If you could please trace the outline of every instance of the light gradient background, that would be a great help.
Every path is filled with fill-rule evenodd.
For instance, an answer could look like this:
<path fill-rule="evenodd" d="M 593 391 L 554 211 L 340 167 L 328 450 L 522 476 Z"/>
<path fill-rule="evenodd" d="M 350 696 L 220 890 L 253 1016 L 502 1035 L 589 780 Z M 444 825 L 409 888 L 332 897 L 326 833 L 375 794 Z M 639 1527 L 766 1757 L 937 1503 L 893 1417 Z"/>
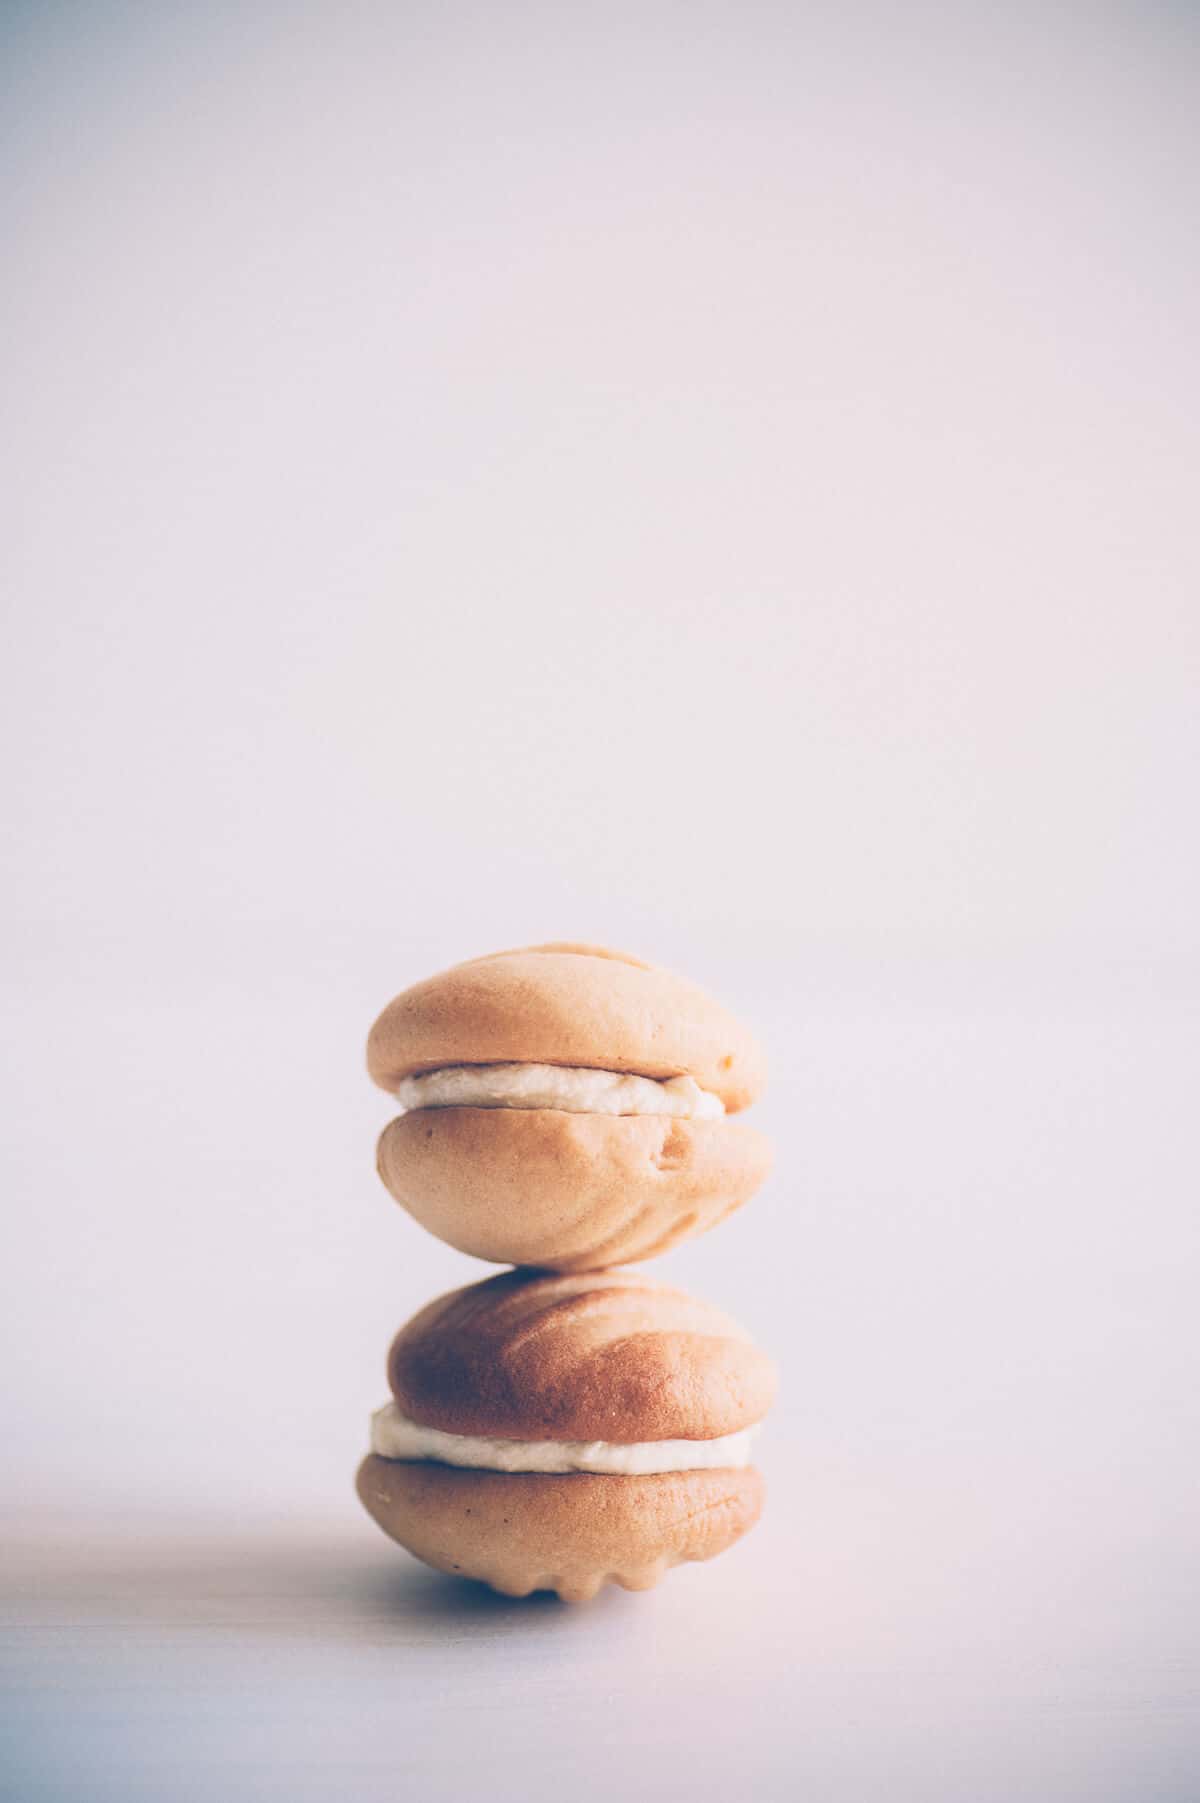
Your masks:
<path fill-rule="evenodd" d="M 1197 1507 L 1197 1012 L 1200 1007 L 1197 14 L 1192 6 L 665 5 L 3 6 L 0 57 L 4 873 L 3 1436 L 13 1582 L 4 1710 L 20 1797 L 207 1798 L 467 1795 L 489 1745 L 491 1795 L 1185 1802 L 1200 1793 Z M 604 940 L 682 968 L 760 1026 L 772 1052 L 777 1175 L 744 1214 L 658 1267 L 747 1320 L 784 1367 L 785 1391 L 762 1450 L 771 1496 L 761 1530 L 722 1563 L 580 1613 L 473 1602 L 378 1541 L 348 1492 L 391 1332 L 423 1301 L 485 1271 L 419 1232 L 376 1185 L 371 1148 L 389 1110 L 360 1069 L 366 1025 L 394 990 L 461 955 L 558 936 Z"/>

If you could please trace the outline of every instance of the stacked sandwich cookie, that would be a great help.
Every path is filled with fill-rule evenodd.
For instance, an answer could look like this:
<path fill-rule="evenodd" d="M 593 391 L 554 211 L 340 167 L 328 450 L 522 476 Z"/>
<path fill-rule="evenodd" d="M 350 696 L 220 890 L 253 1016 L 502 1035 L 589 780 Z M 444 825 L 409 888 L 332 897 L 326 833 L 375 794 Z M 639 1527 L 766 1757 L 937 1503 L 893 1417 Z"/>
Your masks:
<path fill-rule="evenodd" d="M 753 1195 L 770 1166 L 768 1142 L 734 1116 L 762 1091 L 763 1059 L 751 1035 L 699 989 L 658 968 L 597 948 L 558 943 L 471 960 L 404 992 L 384 1010 L 369 1034 L 368 1070 L 405 1110 L 381 1135 L 378 1166 L 387 1189 L 422 1224 L 449 1244 L 483 1259 L 521 1266 L 433 1301 L 396 1335 L 387 1364 L 392 1399 L 372 1417 L 371 1451 L 358 1472 L 358 1495 L 379 1526 L 431 1566 L 480 1579 L 511 1596 L 549 1588 L 569 1600 L 591 1597 L 608 1578 L 630 1589 L 650 1588 L 670 1565 L 709 1558 L 737 1540 L 758 1518 L 764 1486 L 750 1459 L 752 1435 L 770 1406 L 776 1381 L 770 1361 L 729 1318 L 707 1304 L 618 1266 L 650 1257 L 713 1226 Z"/>

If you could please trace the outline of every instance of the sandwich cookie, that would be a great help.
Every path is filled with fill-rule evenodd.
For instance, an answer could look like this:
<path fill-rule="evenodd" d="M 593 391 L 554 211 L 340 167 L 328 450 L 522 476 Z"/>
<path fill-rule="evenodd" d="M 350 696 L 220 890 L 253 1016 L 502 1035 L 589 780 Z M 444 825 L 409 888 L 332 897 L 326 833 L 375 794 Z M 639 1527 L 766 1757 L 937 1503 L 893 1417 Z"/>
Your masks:
<path fill-rule="evenodd" d="M 387 1364 L 392 1400 L 372 1418 L 371 1452 L 358 1470 L 358 1496 L 383 1530 L 434 1568 L 482 1580 L 506 1595 L 549 1589 L 568 1601 L 591 1598 L 607 1579 L 631 1590 L 651 1588 L 673 1564 L 710 1558 L 735 1542 L 758 1519 L 763 1499 L 762 1477 L 750 1464 L 752 1437 L 775 1395 L 774 1366 L 733 1321 L 711 1306 L 632 1272 L 581 1275 L 506 1273 L 452 1293 L 423 1309 L 394 1340 Z"/>
<path fill-rule="evenodd" d="M 458 1249 L 484 1259 L 560 1271 L 585 1270 L 647 1258 L 711 1227 L 750 1198 L 770 1169 L 770 1144 L 757 1130 L 730 1118 L 757 1097 L 766 1081 L 762 1052 L 745 1028 L 697 987 L 663 970 L 602 948 L 557 944 L 491 955 L 461 964 L 402 993 L 384 1010 L 368 1036 L 368 1069 L 374 1081 L 397 1097 L 405 1111 L 385 1129 L 378 1146 L 378 1169 L 389 1192 L 426 1228 Z"/>

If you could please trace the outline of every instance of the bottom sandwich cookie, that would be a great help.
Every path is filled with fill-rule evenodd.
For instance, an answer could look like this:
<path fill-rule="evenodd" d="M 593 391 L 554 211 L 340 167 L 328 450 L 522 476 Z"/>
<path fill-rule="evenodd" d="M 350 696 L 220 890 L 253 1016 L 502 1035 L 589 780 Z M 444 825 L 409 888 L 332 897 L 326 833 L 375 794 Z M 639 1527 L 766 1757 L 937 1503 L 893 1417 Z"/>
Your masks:
<path fill-rule="evenodd" d="M 509 1272 L 441 1298 L 417 1315 L 393 1342 L 387 1366 L 393 1400 L 372 1418 L 372 1451 L 359 1469 L 358 1490 L 366 1509 L 386 1532 L 433 1567 L 481 1580 L 511 1596 L 548 1588 L 569 1601 L 591 1597 L 607 1579 L 631 1589 L 650 1588 L 672 1564 L 710 1558 L 735 1542 L 755 1522 L 762 1507 L 763 1479 L 749 1464 L 753 1432 L 774 1398 L 775 1376 L 771 1362 L 728 1317 L 706 1304 L 631 1272 L 604 1272 L 574 1276 Z"/>

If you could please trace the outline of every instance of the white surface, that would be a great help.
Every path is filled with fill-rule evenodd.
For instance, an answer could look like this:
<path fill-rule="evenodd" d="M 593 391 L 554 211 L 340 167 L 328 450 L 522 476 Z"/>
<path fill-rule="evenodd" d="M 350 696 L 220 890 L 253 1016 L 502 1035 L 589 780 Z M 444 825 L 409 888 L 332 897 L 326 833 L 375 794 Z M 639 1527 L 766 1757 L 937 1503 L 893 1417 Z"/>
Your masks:
<path fill-rule="evenodd" d="M 1194 21 L 1184 8 L 625 6 L 6 9 L 3 15 L 4 383 L 3 685 L 3 1419 L 12 1578 L 3 1727 L 24 1798 L 396 1796 L 521 1795 L 551 1795 L 769 1799 L 1191 1803 L 1200 1789 L 1196 1685 L 1198 765 L 1197 448 Z M 361 1519 L 349 1489 L 390 1334 L 429 1297 L 484 1272 L 408 1222 L 375 1181 L 372 1144 L 390 1109 L 360 1068 L 366 1026 L 392 991 L 458 956 L 553 937 L 602 940 L 678 966 L 762 1028 L 774 1066 L 760 1121 L 778 1140 L 777 1174 L 748 1210 L 656 1267 L 749 1323 L 783 1366 L 785 1393 L 760 1446 L 771 1493 L 762 1528 L 724 1561 L 578 1613 L 494 1605 L 423 1575 Z"/>
<path fill-rule="evenodd" d="M 805 966 L 805 1010 L 747 1001 L 777 1046 L 775 1089 L 761 1111 L 779 1140 L 779 1176 L 738 1218 L 654 1267 L 750 1322 L 783 1366 L 784 1392 L 755 1453 L 768 1479 L 768 1512 L 748 1542 L 711 1566 L 672 1574 L 650 1597 L 611 1596 L 572 1613 L 535 1603 L 525 1615 L 423 1574 L 361 1515 L 350 1487 L 390 1332 L 425 1299 L 485 1268 L 438 1247 L 386 1199 L 370 1168 L 371 1131 L 388 1109 L 357 1070 L 354 959 L 302 999 L 269 961 L 303 962 L 276 942 L 257 969 L 278 1005 L 248 1005 L 249 966 L 206 1001 L 193 974 L 158 1004 L 93 994 L 87 1017 L 111 1021 L 104 1075 L 64 1109 L 47 1065 L 17 1124 L 18 1195 L 40 1242 L 7 1313 L 17 1365 L 8 1443 L 34 1516 L 5 1530 L 13 1627 L 3 1640 L 10 1760 L 23 1797 L 117 1797 L 255 1798 L 462 1796 L 486 1757 L 494 1796 L 600 1798 L 647 1784 L 666 1797 L 790 1799 L 807 1786 L 831 1803 L 1044 1798 L 1053 1803 L 1190 1803 L 1200 1782 L 1197 1491 L 1195 1023 L 1179 1009 L 1051 1007 L 1010 971 L 1003 999 L 939 1009 L 901 1000 L 898 974 L 874 979 L 891 1004 L 854 1010 L 846 972 L 833 1010 Z M 22 1044 L 37 1046 L 40 1012 L 21 1018 Z M 115 1100 L 137 1093 L 137 1122 Z"/>

